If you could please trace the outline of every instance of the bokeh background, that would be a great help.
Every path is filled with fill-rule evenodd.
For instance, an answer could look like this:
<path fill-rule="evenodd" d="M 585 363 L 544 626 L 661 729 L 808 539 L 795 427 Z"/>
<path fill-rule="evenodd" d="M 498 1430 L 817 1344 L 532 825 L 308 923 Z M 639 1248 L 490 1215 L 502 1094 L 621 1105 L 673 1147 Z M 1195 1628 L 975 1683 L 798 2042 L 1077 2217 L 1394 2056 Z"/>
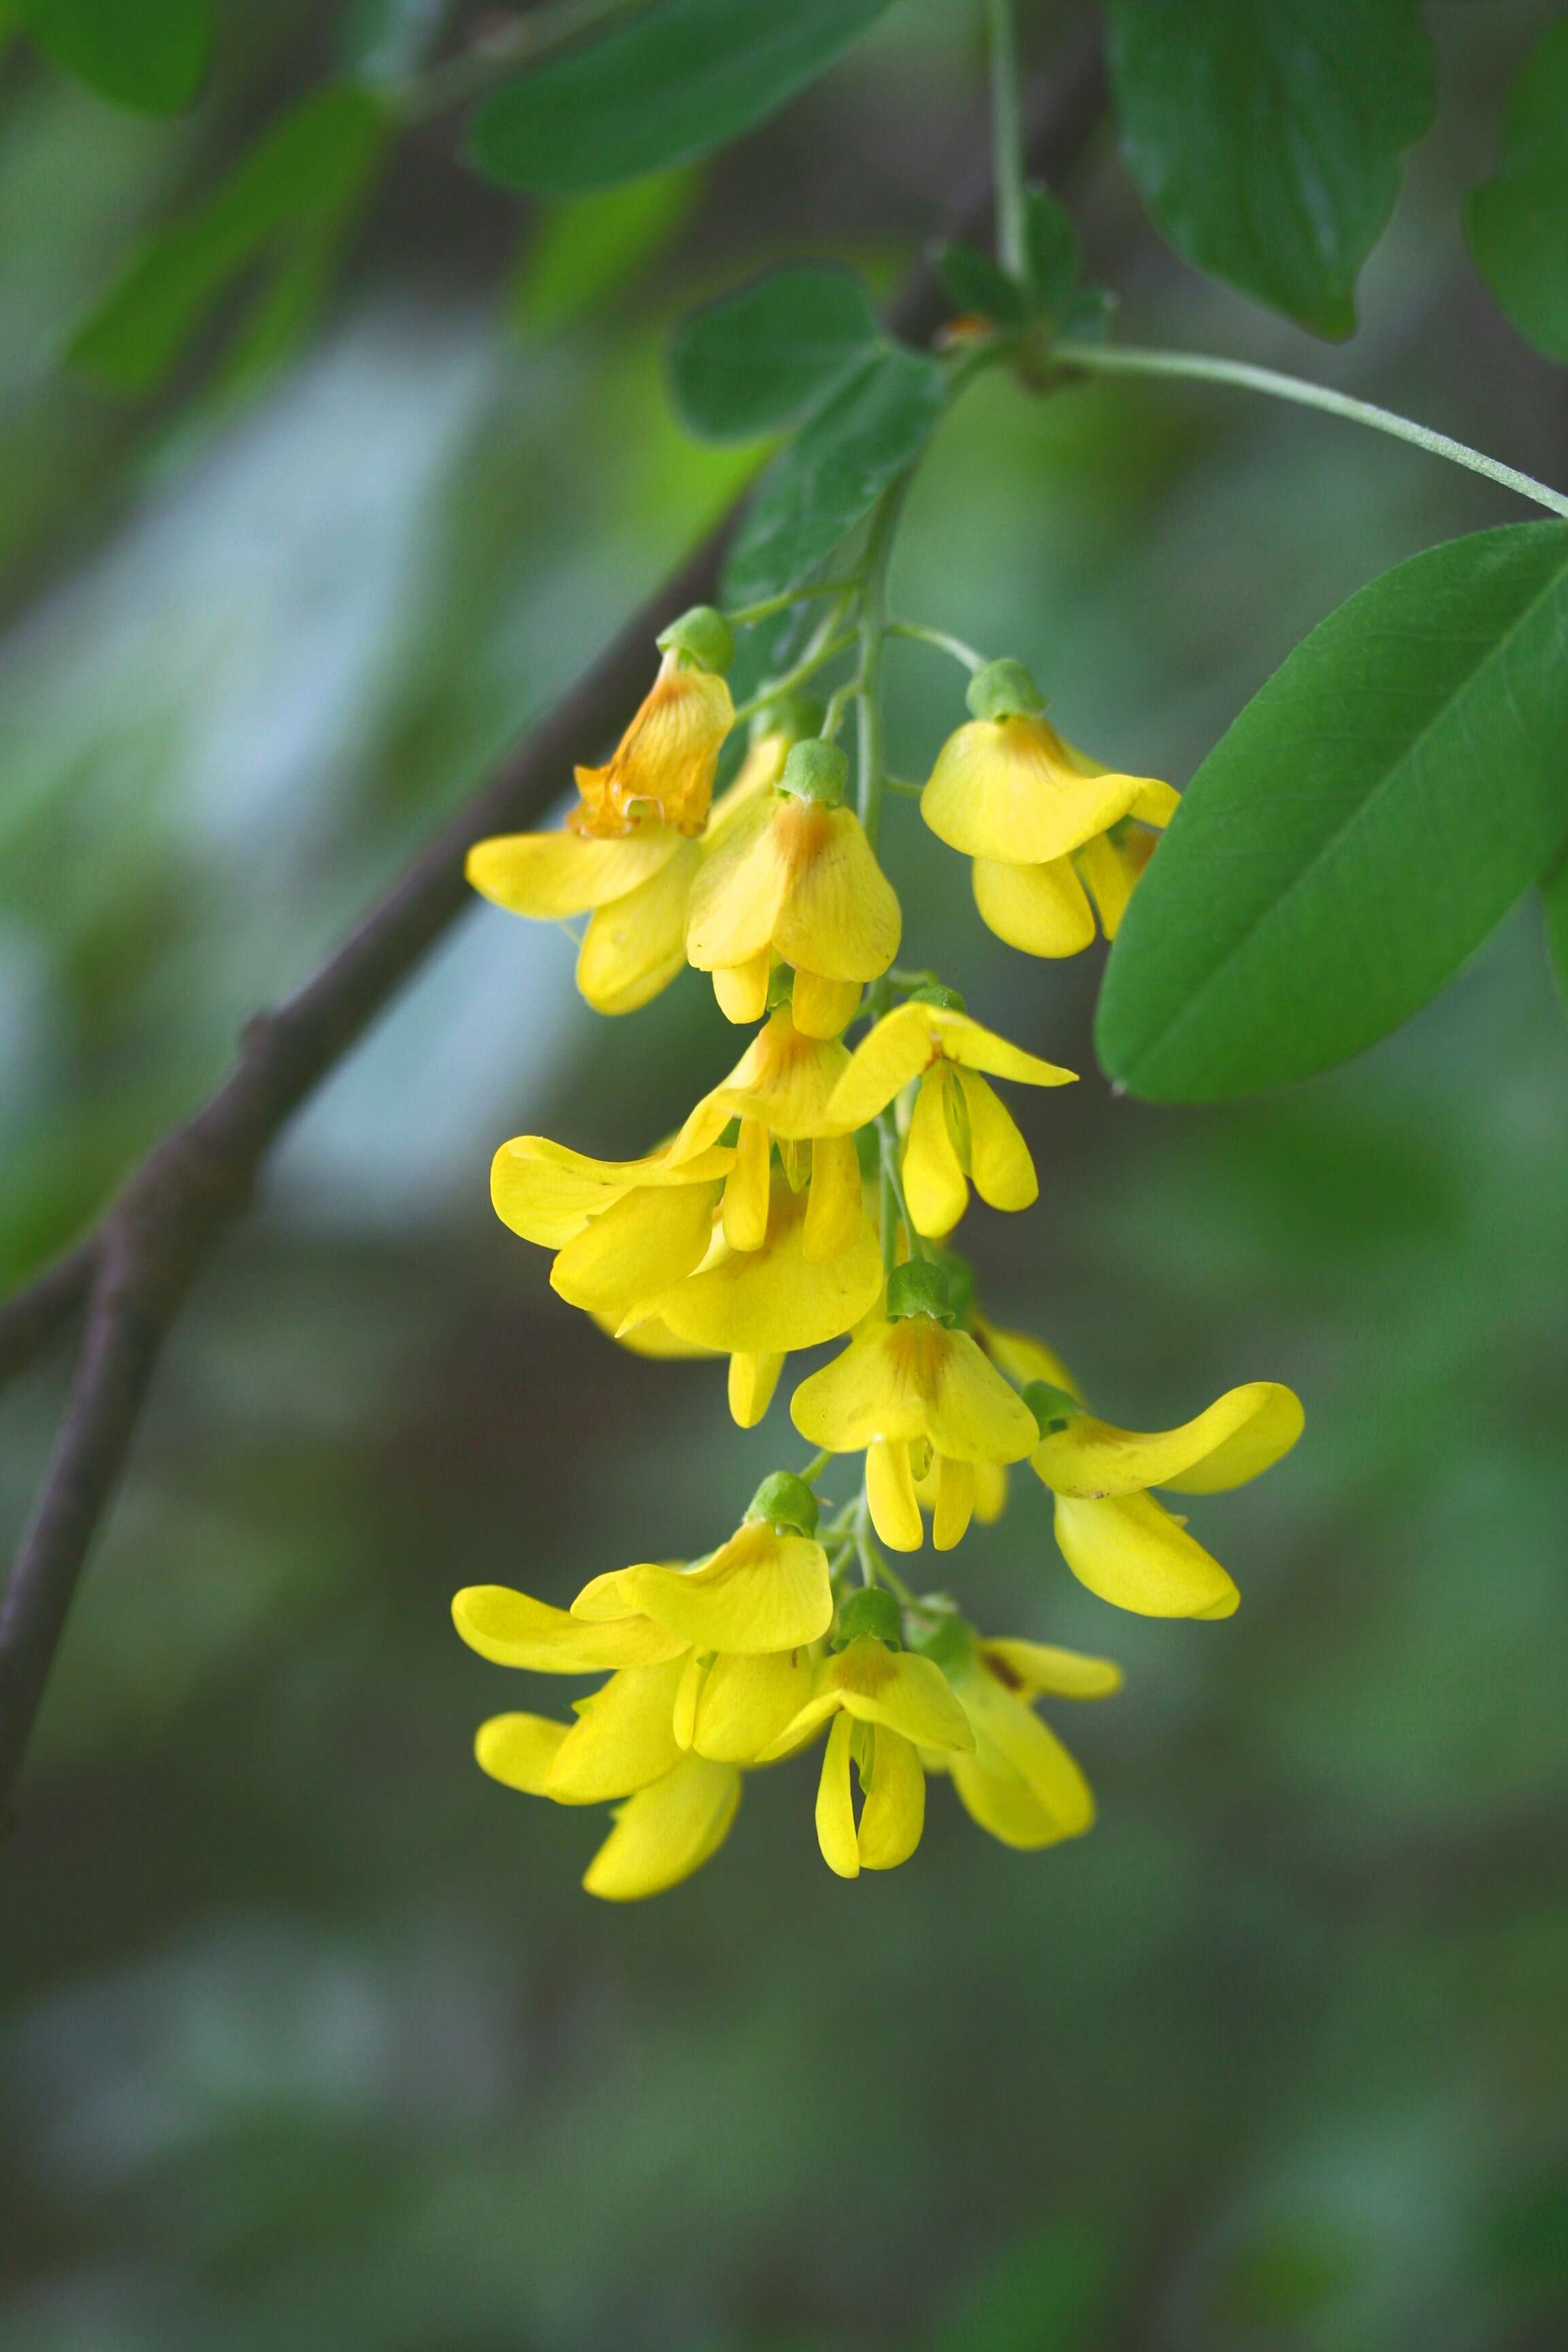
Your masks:
<path fill-rule="evenodd" d="M 200 1284 L 68 1635 L 0 1885 L 0 2343 L 6 2352 L 847 2352 L 895 2344 L 922 2352 L 1543 2352 L 1568 2340 L 1568 1040 L 1531 906 L 1405 1034 L 1310 1090 L 1229 1111 L 1154 1112 L 1109 1096 L 1089 1039 L 1100 951 L 1058 968 L 1008 956 L 977 924 L 963 869 L 897 801 L 884 832 L 910 943 L 999 1026 L 1087 1073 L 1080 1088 L 1018 1102 L 1044 1180 L 1027 1219 L 973 1212 L 962 1235 L 993 1305 L 1051 1339 L 1112 1418 L 1163 1427 L 1241 1378 L 1289 1380 L 1308 1403 L 1308 1438 L 1264 1483 L 1199 1508 L 1245 1599 L 1226 1625 L 1147 1624 L 1100 1605 L 1064 1570 L 1032 1480 L 953 1563 L 983 1622 L 1119 1656 L 1128 1686 L 1102 1707 L 1056 1710 L 1101 1799 L 1092 1836 L 1036 1858 L 986 1842 L 938 1784 L 916 1860 L 846 1887 L 816 1853 L 811 1763 L 756 1777 L 722 1855 L 680 1893 L 625 1911 L 579 1893 L 599 1821 L 507 1795 L 471 1765 L 471 1729 L 521 1690 L 452 1637 L 450 1591 L 502 1580 L 561 1601 L 598 1569 L 710 1544 L 795 1441 L 780 1406 L 748 1436 L 727 1425 L 720 1371 L 631 1360 L 564 1307 L 487 1205 L 489 1152 L 525 1129 L 618 1156 L 672 1127 L 735 1048 L 694 975 L 631 1023 L 597 1022 L 574 997 L 568 940 L 478 906 L 288 1137 L 253 1216 Z M 150 1141 L 221 1075 L 245 1013 L 291 984 L 733 493 L 755 457 L 696 448 L 672 422 L 660 370 L 672 317 L 764 261 L 837 255 L 889 286 L 931 234 L 984 133 L 975 11 L 910 0 L 826 81 L 716 165 L 606 210 L 530 211 L 459 167 L 449 121 L 407 140 L 309 351 L 243 401 L 217 389 L 205 347 L 161 398 L 117 405 L 62 373 L 61 347 L 141 228 L 191 195 L 332 56 L 331 10 L 235 3 L 211 95 L 174 127 L 119 115 L 15 51 L 0 75 L 0 1273 L 18 1278 L 69 1237 Z M 899 607 L 1037 667 L 1063 726 L 1109 761 L 1184 782 L 1247 696 L 1317 618 L 1394 560 L 1521 509 L 1416 452 L 1226 393 L 1106 385 L 1038 400 L 987 381 L 942 432 L 895 566 Z M 1433 7 L 1447 63 L 1443 111 L 1364 285 L 1361 332 L 1331 350 L 1195 278 L 1157 243 L 1108 144 L 1072 192 L 1128 338 L 1226 350 L 1355 386 L 1558 481 L 1568 478 L 1568 397 L 1495 314 L 1463 254 L 1458 200 L 1490 165 L 1501 89 L 1550 7 Z M 0 1420 L 0 1530 L 18 1527 L 64 1384 L 65 1350 L 6 1393 Z M 960 713 L 960 674 L 907 646 L 892 654 L 893 763 L 914 774 Z M 1042 69 L 1068 10 L 1040 6 L 1029 39 Z"/>

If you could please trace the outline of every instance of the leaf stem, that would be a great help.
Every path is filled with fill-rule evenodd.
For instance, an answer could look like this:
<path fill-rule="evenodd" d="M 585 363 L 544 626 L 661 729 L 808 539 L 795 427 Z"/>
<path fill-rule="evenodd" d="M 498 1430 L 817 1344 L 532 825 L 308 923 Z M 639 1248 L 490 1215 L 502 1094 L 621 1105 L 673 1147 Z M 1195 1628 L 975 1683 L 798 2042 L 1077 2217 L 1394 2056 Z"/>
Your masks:
<path fill-rule="evenodd" d="M 1184 352 L 1059 342 L 1052 354 L 1063 366 L 1088 373 L 1187 379 L 1237 386 L 1326 413 L 1387 434 L 1484 477 L 1563 518 L 1568 519 L 1568 496 L 1453 438 L 1375 404 L 1300 378 L 1243 362 Z"/>
<path fill-rule="evenodd" d="M 973 674 L 987 667 L 987 657 L 951 634 L 922 625 L 900 621 L 890 621 L 886 625 L 887 634 L 927 646 L 943 653 Z"/>
<path fill-rule="evenodd" d="M 1004 271 L 1021 282 L 1027 278 L 1027 209 L 1025 142 L 1022 124 L 1020 75 L 1014 0 L 988 0 L 991 79 L 992 132 L 995 196 L 997 259 Z"/>
<path fill-rule="evenodd" d="M 822 668 L 848 650 L 855 643 L 855 633 L 847 630 L 807 656 L 790 671 L 767 682 L 756 694 L 736 708 L 731 724 L 737 724 L 753 716 L 771 703 L 813 677 Z"/>
<path fill-rule="evenodd" d="M 807 1465 L 796 1474 L 806 1486 L 812 1486 L 835 1457 L 830 1451 L 825 1449 L 817 1452 Z"/>
<path fill-rule="evenodd" d="M 847 580 L 835 580 L 787 590 L 746 606 L 724 612 L 723 617 L 731 626 L 743 627 L 755 625 L 798 604 L 824 597 L 849 595 L 858 585 L 858 580 L 853 577 Z"/>

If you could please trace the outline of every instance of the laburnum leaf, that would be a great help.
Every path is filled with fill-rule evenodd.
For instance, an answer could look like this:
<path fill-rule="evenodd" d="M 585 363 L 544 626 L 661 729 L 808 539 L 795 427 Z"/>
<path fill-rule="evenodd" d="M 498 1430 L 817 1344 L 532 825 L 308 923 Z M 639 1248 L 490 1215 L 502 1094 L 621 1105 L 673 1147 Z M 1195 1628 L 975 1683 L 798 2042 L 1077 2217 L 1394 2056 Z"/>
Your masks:
<path fill-rule="evenodd" d="M 1531 53 L 1510 91 L 1505 118 L 1502 153 L 1496 175 L 1471 193 L 1466 209 L 1466 228 L 1472 253 L 1497 301 L 1516 329 L 1546 358 L 1568 363 L 1568 17 L 1560 18 Z"/>
<path fill-rule="evenodd" d="M 1037 300 L 1043 310 L 1059 319 L 1068 310 L 1078 289 L 1081 271 L 1081 251 L 1076 226 L 1066 210 L 1045 186 L 1032 185 L 1026 193 L 1026 228 L 1030 276 Z"/>
<path fill-rule="evenodd" d="M 1428 551 L 1378 578 L 1323 621 L 1258 693 L 1198 771 L 1135 893 L 1109 960 L 1096 1041 L 1106 1073 L 1143 1098 L 1193 1102 L 1237 1097 L 1318 1074 L 1389 1034 L 1436 993 L 1568 841 L 1568 524 L 1544 521 L 1489 530 Z"/>
<path fill-rule="evenodd" d="M 1005 327 L 1018 328 L 1026 323 L 1030 308 L 1028 291 L 987 257 L 960 242 L 942 246 L 934 256 L 934 266 L 944 289 L 962 314 L 977 314 Z"/>
<path fill-rule="evenodd" d="M 917 457 L 943 407 L 945 383 L 933 360 L 889 341 L 875 349 L 810 416 L 765 476 L 737 537 L 726 571 L 726 596 L 741 603 L 782 592 L 805 581 L 866 515 L 881 494 Z"/>
<path fill-rule="evenodd" d="M 149 392 L 163 379 L 217 298 L 257 261 L 273 265 L 229 361 L 234 382 L 247 381 L 291 350 L 315 313 L 333 261 L 355 220 L 392 133 L 384 105 L 364 86 L 344 82 L 320 88 L 268 130 L 202 207 L 158 229 L 132 257 L 120 279 L 79 328 L 67 354 L 69 363 L 108 389 L 131 394 Z"/>
<path fill-rule="evenodd" d="M 1354 326 L 1353 287 L 1359 268 L 1388 222 L 1399 189 L 1402 151 L 1429 128 L 1434 108 L 1434 58 L 1414 0 L 1110 0 L 1110 58 L 1125 153 L 1152 212 L 1178 253 L 1199 268 L 1327 336 L 1346 336 Z"/>
<path fill-rule="evenodd" d="M 826 68 L 892 5 L 892 0 L 653 0 L 595 40 L 500 87 L 483 105 L 469 133 L 468 156 L 481 173 L 506 186 L 555 194 L 611 184 L 696 158 L 729 142 L 773 113 Z"/>
<path fill-rule="evenodd" d="M 115 104 L 156 116 L 174 114 L 190 105 L 200 92 L 210 62 L 213 31 L 208 0 L 22 0 L 16 12 L 39 48 L 57 65 Z"/>
<path fill-rule="evenodd" d="M 877 313 L 862 284 L 844 270 L 795 268 L 772 273 L 686 317 L 676 330 L 669 363 L 676 404 L 691 431 L 713 440 L 756 438 L 792 425 L 882 341 Z"/>

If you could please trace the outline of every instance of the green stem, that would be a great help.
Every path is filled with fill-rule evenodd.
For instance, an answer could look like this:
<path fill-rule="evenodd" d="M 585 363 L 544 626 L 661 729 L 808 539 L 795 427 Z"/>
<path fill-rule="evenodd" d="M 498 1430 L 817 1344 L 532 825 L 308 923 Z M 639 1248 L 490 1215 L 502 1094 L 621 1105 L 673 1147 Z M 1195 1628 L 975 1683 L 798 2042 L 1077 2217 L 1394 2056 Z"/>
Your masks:
<path fill-rule="evenodd" d="M 991 74 L 992 132 L 995 196 L 997 259 L 1005 272 L 1021 281 L 1027 279 L 1027 213 L 1026 157 L 1020 100 L 1020 73 L 1013 0 L 989 0 L 989 35 Z"/>
<path fill-rule="evenodd" d="M 825 597 L 852 593 L 858 585 L 858 580 L 852 578 L 822 583 L 785 591 L 749 605 L 724 612 L 724 618 L 731 626 L 742 627 L 755 625 L 798 604 Z"/>
<path fill-rule="evenodd" d="M 872 850 L 877 846 L 885 771 L 881 700 L 882 663 L 887 627 L 886 604 L 887 574 L 894 537 L 912 476 L 906 472 L 885 492 L 870 526 L 863 565 L 858 617 L 860 659 L 858 695 L 858 814 Z"/>
<path fill-rule="evenodd" d="M 1053 357 L 1064 366 L 1090 373 L 1187 379 L 1237 386 L 1326 413 L 1387 434 L 1489 478 L 1556 515 L 1568 520 L 1568 496 L 1458 441 L 1380 406 L 1297 377 L 1244 362 L 1199 353 L 1061 342 L 1054 347 Z"/>
<path fill-rule="evenodd" d="M 879 1115 L 877 1121 L 885 1201 L 889 1190 L 908 1238 L 911 1258 L 925 1259 L 930 1254 L 925 1239 L 919 1234 L 910 1213 L 899 1163 L 899 1140 L 895 1116 L 891 1105 Z M 884 1214 L 884 1263 L 890 1271 L 888 1245 L 888 1221 Z"/>
<path fill-rule="evenodd" d="M 797 1475 L 805 1485 L 812 1486 L 834 1458 L 830 1451 L 824 1449 L 816 1454 L 812 1459 Z"/>
<path fill-rule="evenodd" d="M 817 672 L 848 650 L 855 643 L 854 632 L 847 631 L 803 658 L 791 671 L 767 682 L 758 692 L 736 709 L 732 723 L 739 724 L 815 676 Z"/>
<path fill-rule="evenodd" d="M 951 634 L 921 625 L 899 621 L 890 621 L 887 623 L 886 634 L 927 646 L 943 653 L 973 674 L 987 667 L 988 657 Z"/>

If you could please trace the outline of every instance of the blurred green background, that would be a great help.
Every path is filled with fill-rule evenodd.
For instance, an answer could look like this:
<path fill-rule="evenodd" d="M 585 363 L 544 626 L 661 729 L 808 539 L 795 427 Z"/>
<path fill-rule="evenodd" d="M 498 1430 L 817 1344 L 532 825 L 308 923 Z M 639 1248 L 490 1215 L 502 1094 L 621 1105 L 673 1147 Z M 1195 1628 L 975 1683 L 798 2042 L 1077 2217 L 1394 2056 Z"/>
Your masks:
<path fill-rule="evenodd" d="M 964 1225 L 992 1309 L 1051 1339 L 1111 1418 L 1163 1427 L 1244 1378 L 1289 1380 L 1308 1404 L 1306 1441 L 1263 1483 L 1197 1508 L 1245 1602 L 1220 1626 L 1126 1619 L 1073 1583 L 1032 1480 L 950 1570 L 983 1623 L 1119 1656 L 1125 1694 L 1056 1716 L 1101 1799 L 1090 1838 L 1032 1858 L 985 1841 L 937 1783 L 916 1860 L 847 1887 L 817 1858 L 810 1763 L 755 1777 L 723 1853 L 680 1893 L 625 1911 L 578 1891 L 600 1821 L 507 1795 L 470 1763 L 477 1721 L 538 1693 L 459 1647 L 447 1613 L 458 1585 L 502 1580 L 561 1602 L 598 1569 L 716 1541 L 767 1467 L 799 1456 L 783 1403 L 749 1436 L 727 1425 L 719 1369 L 634 1362 L 563 1306 L 485 1197 L 493 1145 L 526 1129 L 614 1157 L 671 1128 L 736 1050 L 695 975 L 629 1023 L 599 1023 L 573 996 L 569 941 L 478 906 L 285 1141 L 255 1214 L 199 1285 L 66 1643 L 0 1887 L 0 2344 L 6 2352 L 848 2352 L 892 2344 L 922 2352 L 1545 2352 L 1568 2341 L 1568 1043 L 1531 907 L 1405 1034 L 1310 1091 L 1226 1112 L 1158 1113 L 1109 1097 L 1089 1044 L 1100 950 L 1058 967 L 1010 956 L 978 926 L 963 869 L 895 802 L 884 833 L 912 960 L 939 965 L 983 1017 L 1089 1075 L 1071 1093 L 1015 1100 L 1043 1173 L 1037 1211 Z M 531 212 L 462 170 L 447 121 L 406 140 L 308 351 L 242 400 L 211 374 L 223 319 L 163 396 L 115 404 L 61 373 L 61 347 L 133 241 L 331 63 L 329 10 L 229 5 L 219 76 L 198 110 L 174 127 L 119 115 L 15 50 L 0 72 L 0 1268 L 14 1280 L 66 1241 L 150 1141 L 222 1074 L 244 1014 L 292 984 L 726 501 L 752 460 L 684 441 L 660 383 L 672 317 L 766 260 L 839 255 L 889 285 L 932 232 L 984 132 L 975 11 L 910 0 L 826 81 L 717 164 L 614 215 Z M 1223 393 L 1101 386 L 1038 401 L 987 380 L 941 435 L 894 567 L 898 607 L 1036 667 L 1064 729 L 1107 761 L 1184 782 L 1249 693 L 1333 604 L 1405 553 L 1520 509 L 1417 453 Z M 1329 349 L 1186 273 L 1155 240 L 1109 144 L 1075 188 L 1095 271 L 1120 288 L 1128 337 L 1228 351 L 1355 387 L 1561 483 L 1568 475 L 1568 395 L 1496 315 L 1463 255 L 1458 199 L 1491 165 L 1500 91 L 1551 7 L 1434 7 L 1447 92 L 1344 350 Z M 65 1350 L 6 1394 L 0 1418 L 0 1535 L 17 1530 L 63 1391 Z M 961 712 L 959 673 L 905 646 L 891 654 L 893 765 L 915 773 Z M 1041 6 L 1029 27 L 1041 63 L 1068 10 Z"/>

